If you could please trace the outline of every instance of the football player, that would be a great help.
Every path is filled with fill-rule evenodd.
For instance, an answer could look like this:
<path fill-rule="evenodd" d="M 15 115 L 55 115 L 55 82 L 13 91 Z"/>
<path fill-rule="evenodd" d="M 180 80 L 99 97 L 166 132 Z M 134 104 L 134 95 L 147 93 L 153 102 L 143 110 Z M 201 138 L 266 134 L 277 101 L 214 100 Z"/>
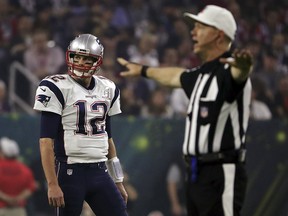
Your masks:
<path fill-rule="evenodd" d="M 110 116 L 121 113 L 120 106 L 120 91 L 112 81 L 100 76 L 95 75 L 102 63 L 104 49 L 98 38 L 90 34 L 81 34 L 70 43 L 66 53 L 66 60 L 68 67 L 68 74 L 62 74 L 49 76 L 42 80 L 37 88 L 34 107 L 35 110 L 41 111 L 40 150 L 42 164 L 48 185 L 48 200 L 50 205 L 56 208 L 56 215 L 63 216 L 80 216 L 84 200 L 88 203 L 95 214 L 103 216 L 126 216 L 127 193 L 122 183 L 123 175 L 121 165 L 116 153 L 116 149 L 111 135 Z"/>

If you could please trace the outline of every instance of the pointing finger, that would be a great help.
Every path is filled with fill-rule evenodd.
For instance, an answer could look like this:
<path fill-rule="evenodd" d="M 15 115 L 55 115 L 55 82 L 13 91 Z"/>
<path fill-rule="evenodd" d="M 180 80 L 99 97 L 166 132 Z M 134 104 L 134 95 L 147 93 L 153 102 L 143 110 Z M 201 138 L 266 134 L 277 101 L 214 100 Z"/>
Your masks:
<path fill-rule="evenodd" d="M 124 59 L 119 57 L 118 59 L 117 57 L 117 61 L 120 62 L 118 63 L 124 66 L 126 66 L 128 63 L 128 61 Z"/>

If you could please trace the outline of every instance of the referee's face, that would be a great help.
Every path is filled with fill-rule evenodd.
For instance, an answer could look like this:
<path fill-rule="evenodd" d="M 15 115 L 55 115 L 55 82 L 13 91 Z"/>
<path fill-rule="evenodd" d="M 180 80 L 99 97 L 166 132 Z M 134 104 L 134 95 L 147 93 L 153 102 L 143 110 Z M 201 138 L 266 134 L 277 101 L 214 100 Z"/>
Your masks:
<path fill-rule="evenodd" d="M 193 47 L 194 53 L 199 55 L 201 56 L 206 54 L 214 50 L 216 46 L 216 42 L 220 31 L 214 27 L 210 26 L 197 22 L 196 21 L 194 27 L 191 32 L 193 43 Z"/>

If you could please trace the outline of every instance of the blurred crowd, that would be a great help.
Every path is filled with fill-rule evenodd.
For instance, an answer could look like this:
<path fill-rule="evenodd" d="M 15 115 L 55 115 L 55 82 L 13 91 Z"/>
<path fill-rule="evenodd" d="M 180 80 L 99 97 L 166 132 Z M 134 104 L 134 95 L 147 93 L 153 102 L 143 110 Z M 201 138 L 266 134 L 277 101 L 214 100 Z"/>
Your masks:
<path fill-rule="evenodd" d="M 247 0 L 217 0 L 213 1 L 205 0 L 152 0 L 146 1 L 138 0 L 0 0 L 0 111 L 4 113 L 11 112 L 13 107 L 7 102 L 7 92 L 9 88 L 9 76 L 11 63 L 15 61 L 19 62 L 40 80 L 46 76 L 58 73 L 66 73 L 65 52 L 70 41 L 80 33 L 90 33 L 96 35 L 104 45 L 104 61 L 101 73 L 115 82 L 121 90 L 121 98 L 123 115 L 134 115 L 146 118 L 153 117 L 173 118 L 185 116 L 187 101 L 183 91 L 179 89 L 173 90 L 158 86 L 154 81 L 140 78 L 121 79 L 119 72 L 123 70 L 116 61 L 116 57 L 123 57 L 131 61 L 152 66 L 178 66 L 190 68 L 196 66 L 200 63 L 198 58 L 192 53 L 192 42 L 189 29 L 182 17 L 184 11 L 197 12 L 208 4 L 214 4 L 225 7 L 232 12 L 237 22 L 238 28 L 237 37 L 233 47 L 249 48 L 254 56 L 255 65 L 252 77 L 253 91 L 251 109 L 251 119 L 266 120 L 273 118 L 288 118 L 288 2 L 284 0 L 273 1 L 269 0 L 259 2 Z M 29 102 L 33 101 L 34 96 L 27 90 L 30 83 L 20 77 L 16 83 L 20 97 Z"/>

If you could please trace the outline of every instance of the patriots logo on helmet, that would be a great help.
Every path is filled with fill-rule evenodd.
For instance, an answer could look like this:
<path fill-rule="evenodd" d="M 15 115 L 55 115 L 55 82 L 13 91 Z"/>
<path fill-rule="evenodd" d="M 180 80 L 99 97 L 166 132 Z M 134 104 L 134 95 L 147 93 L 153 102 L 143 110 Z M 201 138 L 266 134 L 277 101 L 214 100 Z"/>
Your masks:
<path fill-rule="evenodd" d="M 36 100 L 40 102 L 41 102 L 46 108 L 49 102 L 51 97 L 46 95 L 37 95 L 36 98 Z"/>

